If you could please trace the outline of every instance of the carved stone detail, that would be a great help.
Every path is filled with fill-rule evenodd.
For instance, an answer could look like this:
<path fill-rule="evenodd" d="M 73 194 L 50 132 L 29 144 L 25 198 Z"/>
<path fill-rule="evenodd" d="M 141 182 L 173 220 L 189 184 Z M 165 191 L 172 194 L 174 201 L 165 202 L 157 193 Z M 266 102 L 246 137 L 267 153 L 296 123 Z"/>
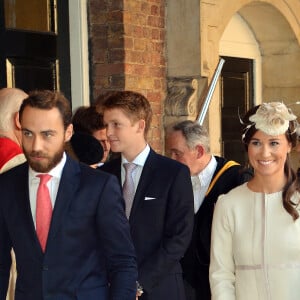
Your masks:
<path fill-rule="evenodd" d="M 186 117 L 189 119 L 195 119 L 199 112 L 199 108 L 201 105 L 199 102 L 200 96 L 206 83 L 207 85 L 207 78 L 199 78 L 201 79 L 183 77 L 179 78 L 173 78 L 168 78 L 167 91 L 167 96 L 165 102 L 165 117 L 169 116 Z"/>

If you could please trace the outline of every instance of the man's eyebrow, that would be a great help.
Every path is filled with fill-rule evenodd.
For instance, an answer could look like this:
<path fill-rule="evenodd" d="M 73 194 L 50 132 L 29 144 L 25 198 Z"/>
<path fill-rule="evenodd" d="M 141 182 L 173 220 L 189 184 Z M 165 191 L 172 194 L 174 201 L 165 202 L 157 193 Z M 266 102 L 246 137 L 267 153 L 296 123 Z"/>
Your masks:
<path fill-rule="evenodd" d="M 57 131 L 52 129 L 46 129 L 48 130 L 43 130 L 38 133 L 57 133 Z M 31 130 L 26 128 L 23 128 L 20 130 L 24 131 L 33 132 Z"/>
<path fill-rule="evenodd" d="M 31 132 L 32 131 L 26 128 L 21 128 L 21 131 L 27 131 Z"/>
<path fill-rule="evenodd" d="M 39 132 L 41 133 L 57 133 L 57 131 L 52 129 L 46 129 L 48 130 L 43 130 Z"/>

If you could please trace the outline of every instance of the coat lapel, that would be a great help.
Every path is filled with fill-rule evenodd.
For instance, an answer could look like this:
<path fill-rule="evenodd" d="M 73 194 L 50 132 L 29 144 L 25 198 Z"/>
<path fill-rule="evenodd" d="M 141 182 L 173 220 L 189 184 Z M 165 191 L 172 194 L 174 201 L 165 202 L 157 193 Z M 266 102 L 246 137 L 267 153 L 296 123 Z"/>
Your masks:
<path fill-rule="evenodd" d="M 55 238 L 56 233 L 61 226 L 64 219 L 64 216 L 67 212 L 71 202 L 76 196 L 76 192 L 79 185 L 80 179 L 80 168 L 78 163 L 72 160 L 68 157 L 62 173 L 62 175 L 59 186 L 54 208 L 50 228 L 48 238 L 48 243 Z"/>
<path fill-rule="evenodd" d="M 212 188 L 212 189 L 208 195 L 204 198 L 203 202 L 200 207 L 197 215 L 198 221 L 198 235 L 199 241 L 207 250 L 208 248 L 207 252 L 209 252 L 210 236 L 212 220 L 215 205 L 215 201 L 218 196 L 214 192 L 214 188 Z M 217 166 L 212 178 L 213 179 L 216 175 L 223 165 L 223 164 L 216 156 L 217 162 Z M 218 180 L 217 183 L 215 184 L 218 184 Z"/>
<path fill-rule="evenodd" d="M 22 213 L 18 218 L 23 221 L 22 226 L 23 224 L 24 230 L 28 232 L 28 236 L 31 241 L 30 244 L 34 245 L 34 249 L 41 255 L 42 253 L 39 241 L 38 240 L 34 223 L 31 210 L 30 200 L 29 193 L 28 170 L 28 166 L 27 162 L 18 167 L 17 171 L 18 173 L 16 177 L 23 179 L 19 181 L 17 192 L 18 194 L 17 201 L 20 202 L 16 204 L 21 208 L 15 211 Z"/>
<path fill-rule="evenodd" d="M 154 173 L 157 166 L 156 161 L 156 153 L 151 149 L 150 148 L 150 152 L 146 160 L 136 191 L 129 219 L 131 223 L 134 218 L 134 216 L 137 211 L 138 207 L 142 204 L 142 200 L 143 202 L 146 195 L 147 197 L 146 192 L 149 185 L 152 181 L 154 175 L 152 174 Z"/>

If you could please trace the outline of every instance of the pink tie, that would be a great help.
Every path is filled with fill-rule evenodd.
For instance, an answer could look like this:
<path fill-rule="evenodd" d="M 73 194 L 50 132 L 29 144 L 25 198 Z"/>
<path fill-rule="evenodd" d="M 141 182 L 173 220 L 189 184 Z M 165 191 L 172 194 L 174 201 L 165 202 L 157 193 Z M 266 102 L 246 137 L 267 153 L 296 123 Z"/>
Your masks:
<path fill-rule="evenodd" d="M 127 218 L 129 218 L 130 213 L 133 202 L 135 191 L 134 182 L 132 177 L 132 173 L 133 171 L 137 166 L 136 164 L 132 163 L 125 163 L 123 164 L 126 172 L 125 176 L 125 180 L 123 186 L 123 195 L 125 202 L 125 210 Z"/>
<path fill-rule="evenodd" d="M 48 188 L 47 183 L 50 179 L 52 175 L 46 174 L 41 174 L 36 176 L 40 178 L 40 183 L 37 191 L 36 214 L 36 230 L 39 241 L 43 252 L 45 252 L 46 245 L 52 214 L 52 205 Z"/>

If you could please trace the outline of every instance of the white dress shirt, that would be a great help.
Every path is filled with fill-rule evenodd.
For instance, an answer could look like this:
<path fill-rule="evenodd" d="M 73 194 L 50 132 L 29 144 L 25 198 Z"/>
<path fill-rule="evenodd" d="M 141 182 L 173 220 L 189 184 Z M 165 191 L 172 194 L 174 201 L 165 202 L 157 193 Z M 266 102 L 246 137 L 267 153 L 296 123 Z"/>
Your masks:
<path fill-rule="evenodd" d="M 53 177 L 48 181 L 47 185 L 49 190 L 52 206 L 54 208 L 56 198 L 60 181 L 62 172 L 66 161 L 66 154 L 64 153 L 61 161 L 49 172 L 47 174 L 51 175 Z M 36 225 L 36 201 L 37 191 L 40 181 L 40 179 L 36 176 L 40 174 L 29 167 L 29 193 L 31 210 L 34 223 L 35 227 Z"/>
<path fill-rule="evenodd" d="M 193 187 L 194 199 L 194 210 L 195 214 L 197 213 L 200 207 L 204 200 L 205 196 L 206 193 L 208 189 L 214 173 L 216 169 L 217 165 L 217 162 L 214 156 L 212 156 L 210 161 L 206 167 L 197 175 L 191 177 Z"/>
<path fill-rule="evenodd" d="M 137 165 L 137 167 L 133 170 L 132 175 L 134 183 L 135 191 L 136 191 L 142 172 L 144 165 L 148 156 L 150 152 L 150 146 L 147 144 L 143 151 L 131 162 Z M 122 155 L 121 164 L 122 162 L 121 173 L 122 186 L 123 186 L 125 179 L 125 169 L 123 165 L 124 163 L 128 163 L 128 161 Z"/>

